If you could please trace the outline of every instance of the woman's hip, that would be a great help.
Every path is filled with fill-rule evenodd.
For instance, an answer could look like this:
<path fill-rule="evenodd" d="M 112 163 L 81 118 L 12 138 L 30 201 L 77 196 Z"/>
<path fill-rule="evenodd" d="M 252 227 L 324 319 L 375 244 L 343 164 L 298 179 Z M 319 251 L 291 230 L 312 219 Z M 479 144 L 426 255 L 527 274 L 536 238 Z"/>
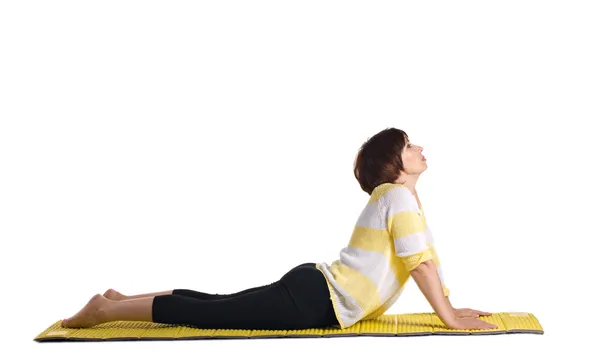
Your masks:
<path fill-rule="evenodd" d="M 325 278 L 321 271 L 316 267 L 316 263 L 303 263 L 289 270 L 286 274 L 282 276 L 279 282 L 282 286 L 289 294 L 301 314 L 306 317 L 306 320 L 319 326 L 329 326 L 338 324 L 334 311 L 330 296 L 329 288 Z"/>

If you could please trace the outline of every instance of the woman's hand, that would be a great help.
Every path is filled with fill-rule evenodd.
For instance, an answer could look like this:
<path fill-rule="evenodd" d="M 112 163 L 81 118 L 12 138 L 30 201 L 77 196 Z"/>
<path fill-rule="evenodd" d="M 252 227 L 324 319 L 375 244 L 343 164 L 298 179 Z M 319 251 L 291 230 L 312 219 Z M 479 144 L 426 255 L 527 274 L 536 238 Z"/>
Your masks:
<path fill-rule="evenodd" d="M 486 330 L 495 329 L 499 326 L 492 324 L 488 323 L 477 318 L 467 317 L 462 318 L 456 318 L 452 321 L 450 323 L 446 324 L 449 328 L 453 329 L 470 330 Z"/>
<path fill-rule="evenodd" d="M 458 318 L 476 318 L 480 316 L 491 316 L 492 314 L 493 313 L 481 311 L 468 308 L 462 308 L 460 309 L 454 309 L 454 313 L 457 319 Z"/>

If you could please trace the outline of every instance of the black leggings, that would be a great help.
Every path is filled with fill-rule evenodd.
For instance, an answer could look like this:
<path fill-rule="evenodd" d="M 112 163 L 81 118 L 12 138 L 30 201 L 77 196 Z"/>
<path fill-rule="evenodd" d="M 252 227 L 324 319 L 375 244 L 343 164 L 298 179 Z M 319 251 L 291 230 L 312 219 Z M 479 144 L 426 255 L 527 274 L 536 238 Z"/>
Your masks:
<path fill-rule="evenodd" d="M 339 325 L 334 312 L 327 283 L 323 275 L 316 267 L 316 263 L 305 263 L 292 268 L 276 282 L 230 294 L 209 294 L 187 289 L 175 289 L 172 294 L 155 296 L 152 307 L 153 322 L 188 326 L 209 329 L 243 329 L 288 330 L 335 326 Z"/>

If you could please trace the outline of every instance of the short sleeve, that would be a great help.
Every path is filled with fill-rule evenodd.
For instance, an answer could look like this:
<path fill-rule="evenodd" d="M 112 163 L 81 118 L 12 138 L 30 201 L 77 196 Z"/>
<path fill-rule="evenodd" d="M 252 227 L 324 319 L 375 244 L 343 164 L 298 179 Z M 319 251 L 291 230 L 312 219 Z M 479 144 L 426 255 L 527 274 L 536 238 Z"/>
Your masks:
<path fill-rule="evenodd" d="M 416 200 L 409 190 L 403 187 L 396 187 L 391 189 L 383 195 L 385 199 L 383 213 L 388 231 L 393 240 L 396 255 L 401 258 L 404 265 L 407 271 L 412 271 L 420 264 L 433 258 L 433 255 L 429 247 L 427 240 L 426 226 Z"/>

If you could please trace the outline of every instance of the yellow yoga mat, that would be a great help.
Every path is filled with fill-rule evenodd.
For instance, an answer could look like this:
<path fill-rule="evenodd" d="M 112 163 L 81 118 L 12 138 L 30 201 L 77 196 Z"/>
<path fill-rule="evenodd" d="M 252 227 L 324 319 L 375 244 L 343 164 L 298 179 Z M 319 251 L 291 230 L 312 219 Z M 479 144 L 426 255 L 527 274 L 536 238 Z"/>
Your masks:
<path fill-rule="evenodd" d="M 348 328 L 342 329 L 331 327 L 300 330 L 263 330 L 241 329 L 202 329 L 185 326 L 161 324 L 152 322 L 118 321 L 105 323 L 89 328 L 76 329 L 62 327 L 59 320 L 33 339 L 38 342 L 53 341 L 105 341 L 128 340 L 181 340 L 223 338 L 234 339 L 309 337 L 369 336 L 465 335 L 483 335 L 521 333 L 538 334 L 544 334 L 542 326 L 533 314 L 524 312 L 502 312 L 487 316 L 481 316 L 480 319 L 498 326 L 495 330 L 459 330 L 447 328 L 435 313 L 389 314 L 370 320 L 363 320 Z"/>

